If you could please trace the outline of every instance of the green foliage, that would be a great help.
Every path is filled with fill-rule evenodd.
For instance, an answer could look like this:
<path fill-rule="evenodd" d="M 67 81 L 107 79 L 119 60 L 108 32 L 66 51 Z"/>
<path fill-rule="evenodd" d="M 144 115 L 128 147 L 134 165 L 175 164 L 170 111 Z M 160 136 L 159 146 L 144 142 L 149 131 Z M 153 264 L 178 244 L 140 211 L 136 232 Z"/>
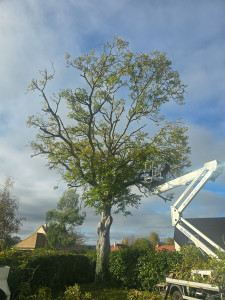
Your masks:
<path fill-rule="evenodd" d="M 124 238 L 121 242 L 121 244 L 128 246 L 128 240 L 129 242 L 128 237 L 124 237 Z"/>
<path fill-rule="evenodd" d="M 154 248 L 158 243 L 159 245 L 159 240 L 160 242 L 158 234 L 155 232 L 151 232 L 149 236 L 149 239 L 153 246 Z"/>
<path fill-rule="evenodd" d="M 143 291 L 133 290 L 129 290 L 127 294 L 127 299 L 130 300 L 150 300 L 148 299 L 155 300 L 162 300 L 162 295 L 155 292 Z"/>
<path fill-rule="evenodd" d="M 213 275 L 211 279 L 212 283 L 213 284 L 220 287 L 221 290 L 225 291 L 225 252 L 223 251 L 218 251 L 217 255 L 218 255 L 219 260 L 215 258 L 212 258 L 209 265 L 211 267 L 209 268 L 213 270 Z"/>
<path fill-rule="evenodd" d="M 30 299 L 31 300 L 50 300 L 54 299 L 52 295 L 52 291 L 51 289 L 46 287 L 42 287 L 38 289 L 37 293 L 33 294 L 31 292 L 31 288 L 30 290 L 29 284 L 22 284 L 22 286 L 20 290 L 19 299 L 22 300 Z"/>
<path fill-rule="evenodd" d="M 144 238 L 138 238 L 135 240 L 134 247 L 136 247 L 140 249 L 146 250 L 150 248 L 148 247 L 151 247 L 150 241 L 148 239 Z"/>
<path fill-rule="evenodd" d="M 166 245 L 174 245 L 174 239 L 172 237 L 168 237 L 166 240 Z"/>
<path fill-rule="evenodd" d="M 95 264 L 97 259 L 97 254 L 95 249 L 91 249 L 93 250 L 88 250 L 86 253 L 86 255 L 89 259 L 91 262 Z"/>
<path fill-rule="evenodd" d="M 200 269 L 200 270 L 205 269 L 209 269 L 208 261 L 209 257 L 203 255 L 203 253 L 196 247 L 191 245 L 189 246 L 184 246 L 180 252 L 181 257 L 182 255 L 182 260 L 173 267 L 174 271 L 174 276 L 178 279 L 188 280 L 193 279 L 191 275 L 191 270 L 195 270 Z"/>
<path fill-rule="evenodd" d="M 58 253 L 51 250 L 41 250 L 30 252 L 21 252 L 17 250 L 0 252 L 0 264 L 10 266 L 10 271 L 8 281 L 11 292 L 23 299 L 91 299 L 95 300 L 130 299 L 154 299 L 159 300 L 160 296 L 156 293 L 155 288 L 156 284 L 164 281 L 165 275 L 173 271 L 175 278 L 210 283 L 218 286 L 224 289 L 225 252 L 218 252 L 219 260 L 211 257 L 207 260 L 196 247 L 189 246 L 183 248 L 181 252 L 172 252 L 166 251 L 156 252 L 151 249 L 145 250 L 141 250 L 137 248 L 123 249 L 110 253 L 110 269 L 111 277 L 117 284 L 122 285 L 123 289 L 119 288 L 109 288 L 83 284 L 81 283 L 93 282 L 94 278 L 94 266 L 96 259 L 96 251 L 88 251 L 86 255 L 79 255 Z M 209 269 L 213 270 L 213 276 L 206 278 L 192 277 L 190 271 L 194 269 Z M 67 286 L 64 296 L 58 296 L 63 294 Z M 141 290 L 146 290 L 146 292 L 140 291 Z"/>
<path fill-rule="evenodd" d="M 138 279 L 138 270 L 137 266 L 138 258 L 146 251 L 136 248 L 133 248 L 129 249 L 120 249 L 119 251 L 115 251 L 111 252 L 110 257 L 110 266 L 109 268 L 112 279 L 117 281 L 124 286 L 130 288 L 136 288 L 140 286 Z"/>
<path fill-rule="evenodd" d="M 52 296 L 52 292 L 51 289 L 45 287 L 41 288 L 34 294 L 30 295 L 26 293 L 24 295 L 20 294 L 20 299 L 47 300 L 89 300 L 87 299 L 96 300 L 119 300 L 117 299 L 124 300 L 150 300 L 148 299 L 157 300 L 161 300 L 163 299 L 162 295 L 155 292 L 141 291 L 133 289 L 110 288 L 102 287 L 100 288 L 92 285 L 88 285 L 82 286 L 75 284 L 76 285 L 66 287 L 66 290 L 58 296 Z"/>
<path fill-rule="evenodd" d="M 80 289 L 80 286 L 77 284 L 76 284 L 73 286 L 67 287 L 65 292 L 64 295 L 65 295 L 64 299 L 69 300 L 80 300 L 93 299 L 91 295 L 91 293 L 86 292 L 83 294 Z"/>
<path fill-rule="evenodd" d="M 0 253 L 0 264 L 10 266 L 10 270 L 8 280 L 9 286 L 12 293 L 20 293 L 25 297 L 32 293 L 37 291 L 42 287 L 50 288 L 55 293 L 64 289 L 65 285 L 72 285 L 75 283 L 84 283 L 93 281 L 94 277 L 94 265 L 87 257 L 83 255 L 58 253 L 51 250 L 35 250 L 31 252 L 8 251 Z"/>
<path fill-rule="evenodd" d="M 59 250 L 61 246 L 71 246 L 75 244 L 81 244 L 82 242 L 83 236 L 75 231 L 76 227 L 82 224 L 85 218 L 85 213 L 80 214 L 79 201 L 79 197 L 76 193 L 72 188 L 71 190 L 65 191 L 57 204 L 57 209 L 48 210 L 46 213 L 46 222 L 49 223 L 47 232 L 47 236 L 48 246 L 52 249 Z"/>
<path fill-rule="evenodd" d="M 145 255 L 140 257 L 138 260 L 138 279 L 140 283 L 142 288 L 145 290 L 153 291 L 156 287 L 156 284 L 164 281 L 165 279 L 165 275 L 169 273 L 173 266 L 179 263 L 180 263 L 180 254 L 175 252 L 163 251 L 156 252 L 152 250 L 149 250 Z"/>
<path fill-rule="evenodd" d="M 104 44 L 102 53 L 96 54 L 93 49 L 89 54 L 73 59 L 67 52 L 66 57 L 67 66 L 72 68 L 79 72 L 84 81 L 83 88 L 76 87 L 65 89 L 58 93 L 48 96 L 45 90 L 48 81 L 53 79 L 53 74 L 49 75 L 47 70 L 41 71 L 41 80 L 33 79 L 28 89 L 40 93 L 42 97 L 42 113 L 28 118 L 28 126 L 34 126 L 38 131 L 36 139 L 30 143 L 35 155 L 44 155 L 48 160 L 50 169 L 58 169 L 69 186 L 74 187 L 83 187 L 83 198 L 85 205 L 95 208 L 96 213 L 101 213 L 113 207 L 115 213 L 121 212 L 126 215 L 130 213 L 129 207 L 138 207 L 142 196 L 151 192 L 151 186 L 144 181 L 144 166 L 147 159 L 154 161 L 156 168 L 163 163 L 169 163 L 170 167 L 180 166 L 180 171 L 189 164 L 189 157 L 190 150 L 187 139 L 187 129 L 181 120 L 167 121 L 161 113 L 161 108 L 170 101 L 180 104 L 184 103 L 183 98 L 185 86 L 181 82 L 179 73 L 172 68 L 172 64 L 165 53 L 154 51 L 150 53 L 134 53 L 129 50 L 129 43 L 116 36 L 112 42 Z M 103 227 L 99 226 L 99 240 L 96 272 L 101 269 L 98 277 L 103 279 L 107 271 L 109 252 L 102 254 L 99 249 L 106 243 L 105 252 L 109 250 L 109 238 L 108 240 L 111 222 L 103 236 L 101 231 Z M 66 115 L 60 114 L 61 102 L 67 105 Z M 134 186 L 139 188 L 141 194 L 135 193 Z"/>
<path fill-rule="evenodd" d="M 165 278 L 165 274 L 170 272 L 174 267 L 181 263 L 182 256 L 179 253 L 175 252 L 164 251 L 156 252 L 151 248 L 145 249 L 132 248 L 130 249 L 122 249 L 118 251 L 115 251 L 110 254 L 110 271 L 112 279 L 115 280 L 123 286 L 130 288 L 138 288 L 150 291 L 154 291 L 156 284 L 162 282 Z"/>
<path fill-rule="evenodd" d="M 21 225 L 22 218 L 18 218 L 17 215 L 19 206 L 17 197 L 14 194 L 14 186 L 13 188 L 14 183 L 12 179 L 9 176 L 5 181 L 3 187 L 0 188 L 0 250 L 3 250 L 10 247 L 12 245 L 13 241 L 12 234 L 16 233 L 18 232 Z"/>
<path fill-rule="evenodd" d="M 217 251 L 218 258 L 213 257 L 205 255 L 197 248 L 194 246 L 184 246 L 179 254 L 180 258 L 175 264 L 173 262 L 173 278 L 180 279 L 201 282 L 208 283 L 214 285 L 219 286 L 221 290 L 225 290 L 225 255 L 224 251 Z M 202 276 L 198 274 L 193 276 L 191 272 L 193 270 L 212 270 L 212 276 L 200 277 Z"/>
<path fill-rule="evenodd" d="M 38 129 L 37 138 L 30 144 L 36 155 L 45 155 L 48 159 L 50 168 L 59 169 L 65 181 L 71 186 L 85 186 L 84 198 L 86 205 L 96 208 L 97 212 L 101 212 L 106 206 L 115 207 L 117 212 L 128 213 L 128 205 L 136 207 L 140 204 L 140 196 L 134 193 L 131 187 L 135 185 L 142 188 L 147 192 L 148 188 L 143 182 L 143 169 L 146 159 L 150 156 L 154 161 L 156 166 L 163 162 L 168 162 L 171 167 L 179 165 L 183 166 L 189 164 L 188 155 L 190 150 L 187 144 L 187 129 L 180 120 L 173 122 L 164 121 L 164 116 L 160 115 L 161 106 L 170 101 L 174 101 L 178 104 L 183 104 L 184 86 L 181 82 L 178 72 L 172 69 L 172 64 L 165 54 L 158 51 L 144 54 L 140 53 L 132 53 L 129 49 L 129 43 L 115 36 L 112 42 L 104 44 L 102 53 L 97 53 L 93 50 L 89 54 L 73 59 L 67 53 L 66 58 L 67 66 L 76 70 L 84 80 L 84 88 L 66 89 L 56 94 L 52 98 L 47 95 L 45 88 L 48 82 L 54 77 L 43 70 L 41 80 L 33 79 L 31 85 L 27 86 L 29 90 L 40 92 L 43 99 L 41 115 L 28 117 L 28 126 L 33 126 Z M 61 102 L 67 103 L 67 117 L 59 115 Z M 153 125 L 155 131 L 144 130 L 145 124 Z M 159 125 L 157 133 L 155 125 Z"/>

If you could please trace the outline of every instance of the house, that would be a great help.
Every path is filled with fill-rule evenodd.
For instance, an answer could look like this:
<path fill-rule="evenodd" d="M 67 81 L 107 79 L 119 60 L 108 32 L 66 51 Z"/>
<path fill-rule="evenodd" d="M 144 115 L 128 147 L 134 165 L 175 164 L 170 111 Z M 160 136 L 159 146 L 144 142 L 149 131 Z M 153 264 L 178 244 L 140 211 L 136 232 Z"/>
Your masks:
<path fill-rule="evenodd" d="M 156 247 L 155 245 L 155 250 L 156 252 L 161 251 L 166 251 L 164 250 L 175 252 L 176 250 L 175 249 L 175 245 L 161 245 L 159 246 L 158 244 Z"/>
<path fill-rule="evenodd" d="M 36 232 L 24 240 L 13 246 L 13 248 L 14 248 L 21 250 L 33 250 L 39 248 L 44 248 L 47 246 L 46 233 L 46 225 L 42 225 L 35 231 Z"/>
<path fill-rule="evenodd" d="M 201 232 L 223 249 L 225 250 L 225 217 L 221 217 L 219 218 L 190 218 L 186 219 L 189 223 L 195 227 Z M 176 250 L 180 250 L 181 246 L 193 244 L 193 242 L 179 230 L 175 227 L 174 237 L 175 245 Z M 188 229 L 191 233 L 195 235 L 199 240 L 202 240 L 202 238 L 194 232 L 192 230 Z M 207 242 L 207 246 L 212 249 L 214 248 L 208 243 Z M 182 225 L 185 227 L 184 223 Z"/>
<path fill-rule="evenodd" d="M 128 246 L 123 244 L 119 244 L 115 242 L 114 243 L 110 248 L 110 251 L 117 251 L 121 249 L 125 249 L 129 247 Z"/>

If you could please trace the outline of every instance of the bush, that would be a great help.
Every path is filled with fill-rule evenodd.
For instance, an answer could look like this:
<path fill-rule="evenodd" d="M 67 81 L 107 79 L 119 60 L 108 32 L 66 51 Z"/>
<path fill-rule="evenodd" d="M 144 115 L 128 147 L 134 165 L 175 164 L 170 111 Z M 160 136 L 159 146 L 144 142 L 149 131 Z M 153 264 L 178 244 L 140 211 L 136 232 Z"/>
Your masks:
<path fill-rule="evenodd" d="M 169 273 L 172 268 L 177 264 L 180 262 L 181 257 L 178 252 L 174 252 L 164 251 L 156 252 L 150 249 L 149 250 L 149 251 L 138 259 L 138 280 L 142 289 L 146 290 L 151 291 L 155 290 L 156 284 L 161 282 L 165 280 L 165 274 Z"/>
<path fill-rule="evenodd" d="M 212 258 L 210 262 L 210 267 L 213 271 L 212 284 L 219 286 L 221 290 L 225 291 L 225 252 L 220 251 L 217 253 L 219 260 L 215 258 Z"/>
<path fill-rule="evenodd" d="M 81 292 L 80 287 L 78 284 L 76 284 L 73 286 L 67 287 L 65 292 L 64 295 L 65 295 L 64 299 L 69 300 L 79 300 L 84 299 L 84 300 L 88 299 L 92 299 L 91 293 L 86 293 L 88 292 L 83 293 Z"/>
<path fill-rule="evenodd" d="M 202 255 L 204 254 L 196 247 L 191 245 L 190 246 L 186 246 L 182 247 L 182 250 L 180 251 L 181 259 L 177 264 L 173 266 L 174 272 L 174 277 L 178 279 L 181 279 L 188 280 L 192 279 L 191 275 L 191 271 L 193 270 L 202 269 L 210 269 L 209 265 L 209 261 L 210 257 L 206 255 Z"/>
<path fill-rule="evenodd" d="M 131 288 L 138 288 L 140 284 L 139 285 L 138 276 L 138 271 L 137 266 L 138 258 L 145 253 L 145 251 L 137 249 L 138 248 L 135 248 L 131 249 L 122 249 L 118 251 L 111 252 L 110 257 L 110 270 L 111 278 L 126 287 Z"/>
<path fill-rule="evenodd" d="M 181 263 L 182 256 L 179 253 L 166 251 L 156 252 L 151 248 L 145 250 L 141 250 L 136 248 L 129 249 L 122 249 L 118 251 L 112 252 L 110 255 L 110 270 L 111 278 L 119 283 L 123 286 L 129 288 L 137 288 L 145 290 L 154 291 L 156 284 L 161 282 L 165 280 L 165 274 L 170 272 L 170 270 Z"/>
<path fill-rule="evenodd" d="M 41 251 L 35 253 L 31 256 L 29 261 L 23 266 L 28 270 L 35 270 L 33 274 L 32 284 L 32 288 L 36 289 L 41 286 L 46 286 L 50 288 L 55 290 L 59 290 L 65 287 L 65 285 L 72 285 L 75 283 L 86 283 L 91 281 L 94 277 L 94 271 L 87 257 L 83 255 L 57 253 L 53 251 Z"/>
<path fill-rule="evenodd" d="M 6 265 L 10 266 L 10 270 L 8 280 L 9 287 L 12 294 L 36 293 L 41 287 L 45 287 L 51 289 L 56 293 L 61 290 L 64 290 L 66 285 L 74 285 L 74 283 L 86 283 L 94 280 L 94 265 L 85 255 L 58 253 L 51 250 L 42 250 L 27 251 L 26 252 L 13 250 L 0 253 L 0 265 Z"/>

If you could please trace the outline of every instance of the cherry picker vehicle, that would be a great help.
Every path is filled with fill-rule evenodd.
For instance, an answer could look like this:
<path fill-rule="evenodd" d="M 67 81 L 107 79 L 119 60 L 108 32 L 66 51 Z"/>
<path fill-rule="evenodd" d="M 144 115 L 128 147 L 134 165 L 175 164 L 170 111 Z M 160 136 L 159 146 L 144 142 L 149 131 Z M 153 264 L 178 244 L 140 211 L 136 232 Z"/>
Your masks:
<path fill-rule="evenodd" d="M 154 188 L 153 193 L 157 195 L 183 185 L 189 185 L 171 208 L 172 225 L 180 231 L 199 248 L 209 255 L 217 258 L 217 250 L 225 251 L 212 240 L 183 218 L 182 213 L 206 183 L 209 179 L 213 181 L 223 172 L 223 167 L 216 160 L 210 161 L 212 162 L 205 163 L 203 167 L 199 169 L 167 182 L 162 183 Z M 181 280 L 170 278 L 166 278 L 166 292 L 164 298 L 166 300 L 168 295 L 172 295 L 172 300 L 179 300 L 186 299 L 190 300 L 194 299 L 217 300 L 225 300 L 225 296 L 224 291 L 221 291 L 220 287 L 209 284 L 191 281 Z M 212 272 L 209 270 L 194 270 L 192 273 L 193 277 L 195 273 L 202 276 L 208 276 Z M 148 176 L 148 182 L 149 182 L 154 180 L 154 176 Z"/>

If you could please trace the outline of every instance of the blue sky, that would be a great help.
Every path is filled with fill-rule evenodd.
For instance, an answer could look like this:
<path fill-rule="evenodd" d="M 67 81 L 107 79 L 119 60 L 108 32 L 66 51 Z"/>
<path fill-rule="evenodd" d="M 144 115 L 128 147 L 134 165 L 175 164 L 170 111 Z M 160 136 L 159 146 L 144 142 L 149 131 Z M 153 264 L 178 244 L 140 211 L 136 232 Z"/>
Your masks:
<path fill-rule="evenodd" d="M 65 67 L 65 53 L 69 52 L 74 58 L 89 52 L 93 48 L 100 50 L 105 41 L 111 41 L 115 34 L 129 41 L 131 50 L 141 52 L 149 52 L 156 50 L 167 53 L 175 69 L 179 71 L 182 80 L 187 86 L 185 97 L 186 105 L 178 107 L 174 104 L 169 104 L 164 108 L 164 112 L 170 120 L 181 117 L 189 128 L 189 141 L 192 148 L 191 161 L 193 170 L 202 166 L 205 162 L 216 159 L 225 162 L 225 15 L 225 2 L 221 0 L 141 0 L 137 1 L 131 0 L 67 0 L 63 1 L 57 0 L 0 0 L 0 158 L 0 181 L 3 182 L 6 175 L 15 177 L 15 192 L 20 199 L 20 215 L 27 217 L 19 234 L 22 238 L 33 233 L 44 221 L 45 211 L 55 206 L 62 192 L 66 187 L 57 174 L 49 171 L 45 166 L 46 162 L 41 158 L 31 158 L 31 150 L 25 146 L 35 137 L 35 131 L 26 127 L 27 116 L 39 112 L 40 97 L 26 92 L 26 87 L 33 77 L 38 77 L 38 70 L 50 67 L 53 60 L 56 71 L 55 80 L 48 86 L 50 92 L 69 87 L 78 87 L 83 84 L 79 75 Z M 173 234 L 170 218 L 169 203 L 165 203 L 157 197 L 144 198 L 139 209 L 133 212 L 133 217 L 126 218 L 116 214 L 112 227 L 111 240 L 120 242 L 127 233 L 133 233 L 138 236 L 146 236 L 152 231 L 157 231 L 162 238 Z M 225 175 L 223 174 L 215 183 L 204 190 L 186 211 L 186 217 L 214 217 L 225 216 Z M 95 243 L 97 238 L 96 228 L 99 216 L 94 216 L 92 210 L 88 210 L 86 220 L 81 229 L 87 233 L 87 243 Z M 59 183 L 59 190 L 52 189 Z"/>

